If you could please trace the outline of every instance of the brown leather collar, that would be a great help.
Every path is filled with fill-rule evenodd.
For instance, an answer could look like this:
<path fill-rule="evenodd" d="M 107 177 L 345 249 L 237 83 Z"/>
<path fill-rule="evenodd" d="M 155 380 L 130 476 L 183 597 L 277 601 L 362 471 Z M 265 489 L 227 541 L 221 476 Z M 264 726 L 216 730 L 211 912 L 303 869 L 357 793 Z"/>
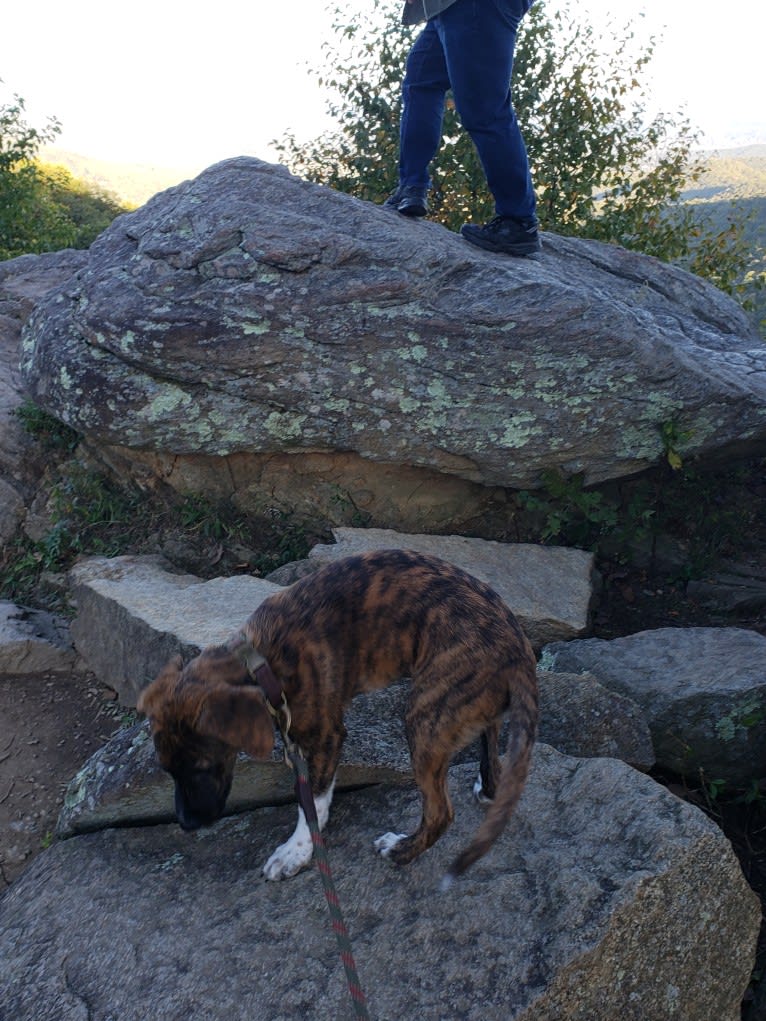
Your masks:
<path fill-rule="evenodd" d="M 284 694 L 281 684 L 275 676 L 264 656 L 258 651 L 247 637 L 244 632 L 240 632 L 229 644 L 232 651 L 243 663 L 253 683 L 261 688 L 272 709 L 278 712 L 284 710 Z"/>

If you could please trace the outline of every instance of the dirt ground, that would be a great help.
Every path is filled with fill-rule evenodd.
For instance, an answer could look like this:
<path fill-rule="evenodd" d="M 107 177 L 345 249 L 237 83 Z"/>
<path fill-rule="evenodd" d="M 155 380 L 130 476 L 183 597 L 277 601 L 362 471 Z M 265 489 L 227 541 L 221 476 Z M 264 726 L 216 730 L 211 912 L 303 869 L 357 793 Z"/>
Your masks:
<path fill-rule="evenodd" d="M 119 725 L 119 712 L 114 702 L 115 692 L 99 684 L 92 675 L 36 674 L 24 676 L 0 676 L 0 893 L 18 876 L 37 853 L 50 843 L 67 782 Z"/>

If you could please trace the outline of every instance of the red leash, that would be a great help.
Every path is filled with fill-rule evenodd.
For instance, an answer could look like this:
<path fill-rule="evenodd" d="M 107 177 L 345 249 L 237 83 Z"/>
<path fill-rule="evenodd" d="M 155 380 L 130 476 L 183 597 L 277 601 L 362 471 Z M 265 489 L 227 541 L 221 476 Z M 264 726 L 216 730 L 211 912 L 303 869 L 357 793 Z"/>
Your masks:
<path fill-rule="evenodd" d="M 365 996 L 361 986 L 353 954 L 349 935 L 344 920 L 339 900 L 332 876 L 326 846 L 320 831 L 305 758 L 295 744 L 283 733 L 288 756 L 296 775 L 296 793 L 310 830 L 315 856 L 340 954 L 346 975 L 349 992 L 354 1006 L 354 1013 L 357 1018 L 369 1019 Z"/>
<path fill-rule="evenodd" d="M 355 1017 L 369 1021 L 365 995 L 362 989 L 353 955 L 349 934 L 343 916 L 336 888 L 333 880 L 325 843 L 320 830 L 308 773 L 308 765 L 300 749 L 289 736 L 290 714 L 282 688 L 264 657 L 255 649 L 245 634 L 241 633 L 238 638 L 242 643 L 234 646 L 234 651 L 242 658 L 253 681 L 261 687 L 266 697 L 266 703 L 275 719 L 284 743 L 286 756 L 296 775 L 296 795 L 310 831 L 314 853 L 346 977 Z"/>

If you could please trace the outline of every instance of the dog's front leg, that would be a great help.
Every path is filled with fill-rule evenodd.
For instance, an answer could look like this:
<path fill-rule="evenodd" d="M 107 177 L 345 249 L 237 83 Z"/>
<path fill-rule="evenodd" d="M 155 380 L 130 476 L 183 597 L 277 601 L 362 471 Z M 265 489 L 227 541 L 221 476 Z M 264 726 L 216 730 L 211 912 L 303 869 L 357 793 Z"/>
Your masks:
<path fill-rule="evenodd" d="M 263 867 L 263 873 L 267 880 L 279 880 L 288 878 L 296 874 L 311 861 L 313 850 L 311 835 L 303 809 L 299 808 L 296 828 L 289 840 L 277 847 Z M 335 782 L 335 778 L 324 793 L 314 798 L 320 831 L 324 828 L 328 819 Z"/>

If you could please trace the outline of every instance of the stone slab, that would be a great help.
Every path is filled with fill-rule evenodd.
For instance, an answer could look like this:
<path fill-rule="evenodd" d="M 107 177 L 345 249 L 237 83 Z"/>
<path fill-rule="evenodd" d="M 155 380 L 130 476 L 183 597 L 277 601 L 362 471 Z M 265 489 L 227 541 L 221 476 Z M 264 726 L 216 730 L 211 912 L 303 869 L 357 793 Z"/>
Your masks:
<path fill-rule="evenodd" d="M 511 544 L 457 535 L 435 535 L 409 534 L 388 529 L 333 528 L 334 544 L 320 544 L 311 549 L 309 557 L 325 563 L 344 556 L 376 549 L 405 548 L 433 555 L 452 563 L 492 586 L 511 608 L 536 649 L 549 642 L 573 638 L 587 632 L 594 589 L 594 556 L 582 550 L 526 544 Z"/>
<path fill-rule="evenodd" d="M 193 575 L 172 573 L 170 565 L 160 557 L 125 556 L 113 558 L 88 558 L 74 567 L 70 575 L 77 616 L 72 625 L 72 633 L 77 649 L 97 676 L 115 689 L 123 705 L 134 705 L 142 688 L 154 678 L 169 658 L 179 653 L 186 657 L 194 656 L 205 646 L 223 642 L 246 620 L 261 601 L 281 588 L 264 580 L 244 575 L 205 581 Z"/>

